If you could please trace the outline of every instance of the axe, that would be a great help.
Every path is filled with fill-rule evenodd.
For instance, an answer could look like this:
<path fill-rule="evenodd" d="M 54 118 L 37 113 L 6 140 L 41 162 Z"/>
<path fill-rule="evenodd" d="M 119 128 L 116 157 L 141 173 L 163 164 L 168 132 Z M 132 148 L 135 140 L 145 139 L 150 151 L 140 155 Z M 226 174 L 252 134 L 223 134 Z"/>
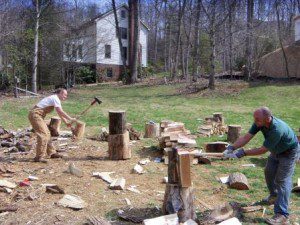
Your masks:
<path fill-rule="evenodd" d="M 76 121 L 77 120 L 87 113 L 90 108 L 97 103 L 100 104 L 102 103 L 102 101 L 96 97 L 95 96 L 92 102 L 91 102 L 89 106 L 76 117 Z"/>

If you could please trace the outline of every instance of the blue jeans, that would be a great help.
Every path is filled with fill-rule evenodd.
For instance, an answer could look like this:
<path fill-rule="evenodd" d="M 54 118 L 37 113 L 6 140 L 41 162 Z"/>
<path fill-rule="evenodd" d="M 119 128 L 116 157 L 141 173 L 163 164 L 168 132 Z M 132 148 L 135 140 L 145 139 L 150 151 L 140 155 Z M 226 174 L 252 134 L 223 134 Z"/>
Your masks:
<path fill-rule="evenodd" d="M 265 179 L 271 196 L 277 196 L 277 199 L 274 205 L 274 213 L 283 215 L 287 217 L 289 215 L 288 210 L 289 200 L 292 188 L 292 178 L 296 162 L 300 154 L 300 145 L 297 147 L 290 150 L 286 153 L 281 154 L 277 154 L 271 153 L 268 158 L 267 163 L 265 169 Z"/>

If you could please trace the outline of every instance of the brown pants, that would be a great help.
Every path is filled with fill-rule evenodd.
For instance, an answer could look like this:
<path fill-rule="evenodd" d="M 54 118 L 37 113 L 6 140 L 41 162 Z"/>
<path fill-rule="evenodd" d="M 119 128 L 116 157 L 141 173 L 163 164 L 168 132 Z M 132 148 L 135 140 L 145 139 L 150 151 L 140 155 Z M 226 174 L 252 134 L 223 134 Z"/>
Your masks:
<path fill-rule="evenodd" d="M 36 158 L 44 158 L 46 152 L 48 156 L 50 156 L 56 152 L 52 144 L 50 132 L 44 120 L 45 116 L 49 111 L 51 109 L 44 109 L 36 107 L 29 112 L 29 113 L 28 117 L 33 129 L 34 129 L 35 133 L 37 136 L 36 154 Z"/>

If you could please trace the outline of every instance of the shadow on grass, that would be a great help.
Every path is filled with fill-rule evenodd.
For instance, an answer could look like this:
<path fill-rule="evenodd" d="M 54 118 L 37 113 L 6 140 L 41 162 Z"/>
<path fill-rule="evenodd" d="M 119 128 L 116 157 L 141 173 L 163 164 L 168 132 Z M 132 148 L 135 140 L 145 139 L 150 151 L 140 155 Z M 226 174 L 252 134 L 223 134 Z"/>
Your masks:
<path fill-rule="evenodd" d="M 162 150 L 161 150 L 156 146 L 152 145 L 152 146 L 146 148 L 142 148 L 136 151 L 136 154 L 139 155 L 140 158 L 149 158 L 153 159 L 158 157 L 162 157 L 163 153 Z"/>
<path fill-rule="evenodd" d="M 249 159 L 251 163 L 255 164 L 257 166 L 261 167 L 265 167 L 267 160 L 267 158 L 251 158 Z"/>
<path fill-rule="evenodd" d="M 281 78 L 283 79 L 279 79 L 263 78 L 265 79 L 257 80 L 253 81 L 249 83 L 249 88 L 261 87 L 268 86 L 280 86 L 278 87 L 287 86 L 296 86 L 300 84 L 300 80 L 298 79 L 292 79 L 294 78 L 289 79 Z"/>

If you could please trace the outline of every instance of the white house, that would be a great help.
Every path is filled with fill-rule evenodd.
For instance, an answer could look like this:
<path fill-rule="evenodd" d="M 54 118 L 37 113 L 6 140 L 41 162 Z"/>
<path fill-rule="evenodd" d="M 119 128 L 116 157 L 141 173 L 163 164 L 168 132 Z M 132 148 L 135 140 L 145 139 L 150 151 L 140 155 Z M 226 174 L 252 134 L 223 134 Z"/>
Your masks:
<path fill-rule="evenodd" d="M 129 7 L 125 4 L 117 8 L 117 12 L 120 30 L 120 34 L 122 39 L 123 53 L 120 52 L 119 44 L 116 29 L 114 14 L 112 10 L 98 16 L 83 24 L 77 31 L 76 35 L 71 38 L 67 39 L 64 45 L 64 62 L 79 65 L 88 65 L 92 68 L 97 70 L 97 73 L 102 75 L 102 79 L 107 80 L 117 80 L 121 74 L 123 66 L 122 57 L 125 57 L 127 66 L 130 64 L 129 56 L 129 38 L 130 26 L 128 17 Z M 139 39 L 140 44 L 139 49 L 139 64 L 143 67 L 147 67 L 147 55 L 148 35 L 149 29 L 141 20 L 140 25 Z"/>

